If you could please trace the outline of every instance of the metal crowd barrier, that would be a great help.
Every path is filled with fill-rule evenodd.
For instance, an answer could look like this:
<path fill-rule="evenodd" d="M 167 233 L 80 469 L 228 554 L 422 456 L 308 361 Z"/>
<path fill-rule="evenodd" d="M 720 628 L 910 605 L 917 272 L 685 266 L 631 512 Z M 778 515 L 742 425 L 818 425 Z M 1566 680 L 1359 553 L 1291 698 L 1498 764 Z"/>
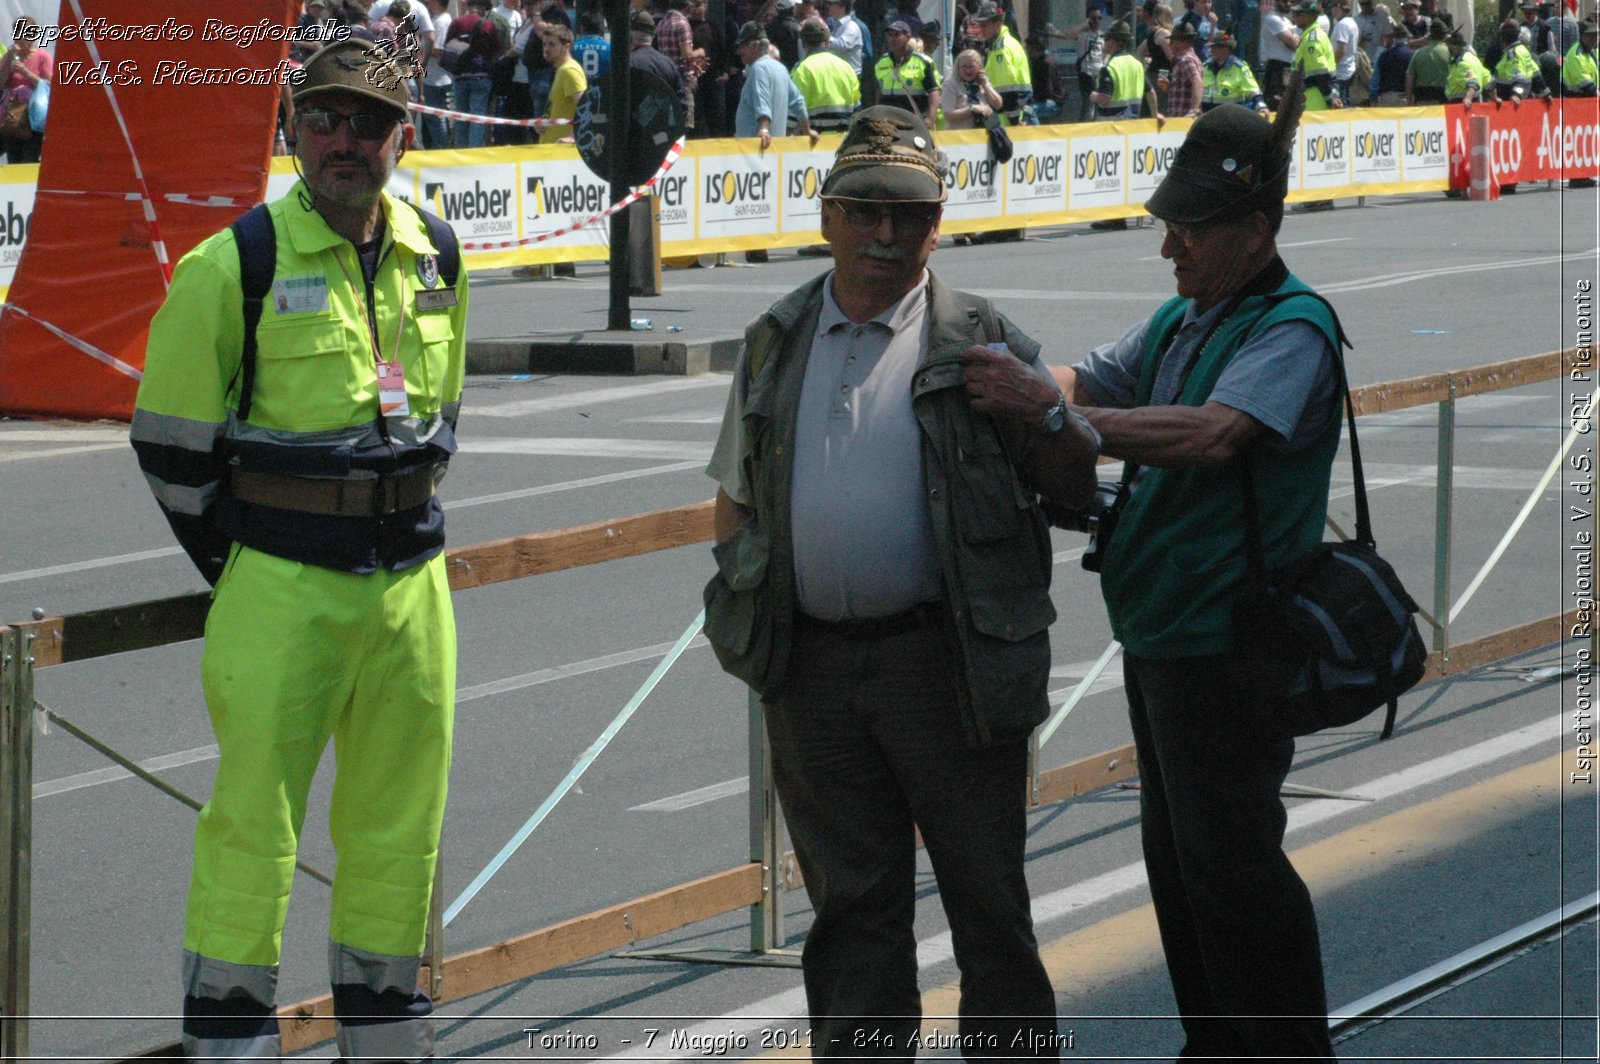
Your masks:
<path fill-rule="evenodd" d="M 131 772 L 191 805 L 195 803 L 34 699 L 35 669 L 201 638 L 209 597 L 203 593 L 0 626 L 0 1014 L 0 1059 L 28 1055 L 32 826 L 32 758 L 35 721 L 53 720 Z M 750 701 L 750 858 L 747 863 L 465 953 L 444 957 L 441 891 L 436 890 L 427 961 L 429 982 L 439 1003 L 462 999 L 562 966 L 621 949 L 700 921 L 750 907 L 750 958 L 783 962 L 783 893 L 802 884 L 791 854 L 782 853 L 778 807 L 770 785 L 759 707 Z M 1358 416 L 1437 403 L 1438 421 L 1433 605 L 1426 618 L 1433 629 L 1433 649 L 1425 682 L 1560 641 L 1577 618 L 1575 610 L 1550 616 L 1465 643 L 1451 643 L 1451 624 L 1508 546 L 1572 445 L 1576 427 L 1525 507 L 1464 595 L 1450 603 L 1455 404 L 1464 398 L 1556 379 L 1573 369 L 1591 370 L 1586 350 L 1575 348 L 1444 373 L 1365 386 L 1352 391 Z M 709 502 L 452 549 L 446 558 L 452 589 L 457 591 L 709 541 L 713 503 Z M 1035 738 L 1025 801 L 1030 808 L 1059 802 L 1137 775 L 1132 744 L 1046 770 L 1039 769 L 1039 752 L 1119 650 L 1114 642 Z M 333 1037 L 331 997 L 325 996 L 279 1008 L 284 1052 L 296 1052 Z M 141 1057 L 177 1055 L 176 1045 L 146 1050 Z M 599 739 L 576 771 L 581 771 L 605 745 Z"/>

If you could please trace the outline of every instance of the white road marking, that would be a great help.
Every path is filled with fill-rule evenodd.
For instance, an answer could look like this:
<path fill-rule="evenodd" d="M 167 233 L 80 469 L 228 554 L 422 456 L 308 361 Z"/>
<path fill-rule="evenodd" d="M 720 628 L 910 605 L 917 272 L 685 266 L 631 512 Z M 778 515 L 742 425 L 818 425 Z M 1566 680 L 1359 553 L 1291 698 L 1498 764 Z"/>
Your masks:
<path fill-rule="evenodd" d="M 1491 467 L 1455 466 L 1453 487 L 1460 489 L 1528 491 L 1540 481 L 1543 471 Z M 1363 462 L 1363 470 L 1368 479 L 1368 487 L 1380 486 L 1379 482 L 1398 483 L 1413 483 L 1430 488 L 1434 486 L 1438 469 L 1434 465 Z M 1335 483 L 1348 483 L 1351 479 L 1350 471 L 1335 464 L 1333 479 Z"/>
<path fill-rule="evenodd" d="M 80 571 L 113 566 L 183 554 L 182 549 L 174 546 L 51 566 L 0 575 L 0 584 L 52 577 Z"/>
<path fill-rule="evenodd" d="M 1568 261 L 1593 260 L 1600 248 L 1592 248 L 1581 252 L 1443 267 L 1411 272 L 1379 275 L 1316 286 L 1317 291 L 1326 294 L 1357 291 L 1419 281 L 1432 281 L 1441 276 L 1510 269 Z"/>
<path fill-rule="evenodd" d="M 627 811 L 634 812 L 676 812 L 691 808 L 734 795 L 747 793 L 749 789 L 749 776 L 742 777 L 710 785 L 676 795 L 632 807 Z"/>
<path fill-rule="evenodd" d="M 702 462 L 709 461 L 714 444 L 706 442 L 607 438 L 523 437 L 475 437 L 459 443 L 461 453 L 484 454 L 532 455 L 560 457 L 639 458 L 697 459 Z"/>
<path fill-rule="evenodd" d="M 706 462 L 697 459 L 597 476 L 559 483 L 443 502 L 444 510 L 451 511 L 476 506 L 544 495 L 579 488 L 612 483 L 661 474 L 703 469 Z"/>
<path fill-rule="evenodd" d="M 456 697 L 457 704 L 559 680 L 622 665 L 662 658 L 672 649 L 674 643 L 667 642 L 562 665 L 458 689 Z M 703 635 L 694 638 L 688 645 L 687 650 L 710 645 Z"/>
<path fill-rule="evenodd" d="M 30 451 L 20 451 L 12 453 L 0 453 L 0 462 L 8 462 L 110 451 L 129 451 L 129 446 L 127 442 L 98 444 Z"/>
<path fill-rule="evenodd" d="M 33 800 L 133 777 L 133 773 L 114 765 L 109 767 L 76 774 L 34 785 L 32 794 Z M 153 773 L 168 769 L 215 759 L 219 754 L 217 745 L 210 745 L 151 758 L 137 763 L 141 768 Z"/>
<path fill-rule="evenodd" d="M 724 389 L 729 386 L 731 374 L 709 374 L 691 377 L 655 379 L 645 384 L 627 385 L 496 403 L 481 403 L 477 395 L 463 412 L 472 417 L 513 417 L 554 412 L 622 400 L 660 396 L 665 393 L 714 387 Z M 717 288 L 718 292 L 726 292 L 726 288 Z"/>
<path fill-rule="evenodd" d="M 1280 243 L 1276 245 L 1279 250 L 1349 241 L 1356 238 L 1326 238 L 1288 243 Z M 1134 261 L 1154 261 L 1161 260 L 1164 256 L 1157 255 L 1139 257 Z"/>
<path fill-rule="evenodd" d="M 1429 785 L 1471 771 L 1542 744 L 1551 745 L 1559 742 L 1566 719 L 1559 715 L 1346 790 L 1372 797 L 1377 802 L 1402 797 Z M 1147 882 L 1142 860 L 1033 899 L 1032 908 L 1036 927 L 1091 905 L 1145 888 Z M 688 1041 L 694 1042 L 735 1031 L 754 1039 L 755 1032 L 775 1020 L 806 1015 L 804 987 L 794 987 L 688 1029 Z M 1289 811 L 1287 834 L 1297 834 L 1311 826 L 1373 807 L 1369 804 L 1322 798 L 1297 806 Z M 954 959 L 950 933 L 945 931 L 918 942 L 918 967 L 924 971 Z M 620 1052 L 597 1060 L 633 1059 L 672 1060 L 692 1059 L 703 1055 L 691 1050 L 669 1051 L 658 1043 L 653 1049 Z"/>

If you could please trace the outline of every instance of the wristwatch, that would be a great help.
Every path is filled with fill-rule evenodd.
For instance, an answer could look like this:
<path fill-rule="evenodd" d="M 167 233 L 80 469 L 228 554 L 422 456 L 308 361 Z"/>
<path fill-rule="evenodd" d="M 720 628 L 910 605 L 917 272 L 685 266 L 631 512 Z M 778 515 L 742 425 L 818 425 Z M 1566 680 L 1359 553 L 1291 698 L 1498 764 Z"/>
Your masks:
<path fill-rule="evenodd" d="M 1060 396 L 1056 402 L 1043 416 L 1039 423 L 1040 430 L 1052 434 L 1059 432 L 1064 426 L 1067 410 L 1066 397 Z"/>

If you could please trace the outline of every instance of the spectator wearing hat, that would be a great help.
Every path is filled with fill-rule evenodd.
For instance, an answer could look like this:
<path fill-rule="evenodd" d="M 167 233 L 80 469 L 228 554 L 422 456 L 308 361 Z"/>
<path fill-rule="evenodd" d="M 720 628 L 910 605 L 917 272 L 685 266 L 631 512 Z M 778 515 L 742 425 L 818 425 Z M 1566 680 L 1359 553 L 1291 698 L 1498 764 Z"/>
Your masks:
<path fill-rule="evenodd" d="M 765 25 L 769 41 L 778 49 L 778 59 L 791 72 L 800 60 L 802 54 L 799 33 L 800 26 L 793 16 L 794 8 L 794 0 L 776 0 L 774 15 Z"/>
<path fill-rule="evenodd" d="M 875 86 L 875 104 L 900 107 L 919 115 L 930 129 L 935 127 L 939 107 L 941 83 L 938 72 L 932 61 L 911 49 L 911 28 L 906 22 L 895 20 L 888 25 L 885 36 L 887 48 L 886 54 L 879 58 L 874 68 Z"/>
<path fill-rule="evenodd" d="M 820 133 L 843 132 L 861 103 L 859 80 L 846 62 L 828 50 L 830 32 L 823 20 L 814 17 L 801 26 L 800 34 L 805 56 L 791 72 L 791 80 L 804 101 L 812 128 Z"/>
<path fill-rule="evenodd" d="M 1240 105 L 1263 113 L 1267 110 L 1265 101 L 1255 77 L 1247 64 L 1234 54 L 1234 40 L 1228 33 L 1218 33 L 1212 39 L 1212 57 L 1202 70 L 1203 86 L 1201 110 L 1205 112 L 1222 105 Z"/>
<path fill-rule="evenodd" d="M 1177 295 L 1119 339 L 1095 348 L 1077 366 L 1055 370 L 1068 398 L 1101 433 L 1104 451 L 1127 463 L 1129 493 L 1108 542 L 1100 539 L 1101 585 L 1113 632 L 1123 646 L 1125 689 L 1141 778 L 1139 798 L 1144 866 L 1185 1039 L 1179 1059 L 1333 1061 L 1318 930 L 1311 896 L 1282 848 L 1286 815 L 1280 791 L 1293 759 L 1295 741 L 1281 727 L 1282 680 L 1256 663 L 1268 633 L 1242 626 L 1234 607 L 1247 595 L 1245 489 L 1260 500 L 1260 536 L 1269 570 L 1295 563 L 1322 542 L 1331 470 L 1339 446 L 1341 401 L 1336 364 L 1342 332 L 1334 311 L 1289 270 L 1276 249 L 1291 162 L 1296 106 L 1285 99 L 1277 125 L 1243 107 L 1217 107 L 1194 122 L 1146 209 L 1166 226 L 1160 254 L 1173 263 Z"/>
<path fill-rule="evenodd" d="M 328 927 L 332 1008 L 341 1058 L 415 1062 L 433 1058 L 432 1002 L 418 986 L 449 774 L 455 691 L 456 639 L 444 556 L 445 516 L 435 490 L 453 451 L 463 381 L 468 285 L 464 268 L 446 282 L 446 261 L 460 258 L 450 227 L 385 190 L 414 137 L 403 70 L 364 43 L 330 43 L 308 61 L 294 91 L 298 181 L 288 193 L 196 246 L 178 263 L 165 302 L 152 321 L 130 435 L 140 463 L 177 538 L 213 591 L 200 669 L 220 755 L 212 794 L 197 822 L 183 942 L 182 1046 L 188 1060 L 282 1059 L 275 1000 L 282 942 L 308 794 L 331 736 L 337 765 L 328 824 L 337 857 Z M 246 324 L 241 260 L 263 264 L 280 294 L 255 306 L 260 328 Z"/>
<path fill-rule="evenodd" d="M 1214 32 L 1216 23 L 1212 15 L 1212 0 L 1184 0 L 1185 14 L 1178 20 L 1177 25 L 1189 25 L 1194 31 L 1191 46 L 1198 62 L 1202 64 L 1209 60 L 1209 41 Z"/>
<path fill-rule="evenodd" d="M 827 0 L 824 6 L 830 31 L 829 50 L 848 63 L 859 77 L 862 72 L 867 36 L 865 28 L 851 12 L 852 0 Z"/>
<path fill-rule="evenodd" d="M 1420 0 L 1406 0 L 1402 5 L 1402 17 L 1400 23 L 1403 34 L 1411 48 L 1415 50 L 1427 46 L 1429 42 L 1429 30 L 1432 20 L 1422 14 Z"/>
<path fill-rule="evenodd" d="M 632 12 L 630 16 L 630 68 L 652 74 L 670 87 L 687 109 L 688 90 L 684 84 L 677 64 L 654 47 L 652 43 L 656 29 L 655 19 L 648 11 L 641 8 Z"/>
<path fill-rule="evenodd" d="M 1580 24 L 1578 40 L 1565 55 L 1562 67 L 1562 92 L 1565 97 L 1596 97 L 1600 73 L 1597 69 L 1596 40 L 1600 35 L 1600 26 L 1592 17 Z"/>
<path fill-rule="evenodd" d="M 1075 118 L 1081 122 L 1092 120 L 1094 113 L 1090 96 L 1106 61 L 1102 26 L 1105 15 L 1105 6 L 1102 0 L 1090 0 L 1084 20 L 1067 31 L 1064 35 L 1075 40 L 1077 57 L 1075 74 L 1079 91 L 1079 105 Z"/>
<path fill-rule="evenodd" d="M 1272 8 L 1263 15 L 1260 38 L 1260 53 L 1263 64 L 1263 82 L 1264 94 L 1270 108 L 1276 109 L 1283 92 L 1288 72 L 1292 67 L 1299 41 L 1299 34 L 1290 15 L 1294 0 L 1271 0 Z"/>
<path fill-rule="evenodd" d="M 918 38 L 922 53 L 935 63 L 942 80 L 949 80 L 953 66 L 952 58 L 946 51 L 942 28 L 938 20 L 929 20 L 922 23 Z"/>
<path fill-rule="evenodd" d="M 1306 111 L 1318 111 L 1342 107 L 1343 103 L 1334 90 L 1333 77 L 1337 64 L 1327 35 L 1317 23 L 1321 10 L 1317 0 L 1300 0 L 1293 13 L 1293 18 L 1299 33 L 1299 42 L 1296 48 L 1293 65 L 1304 74 L 1306 88 L 1305 107 Z"/>
<path fill-rule="evenodd" d="M 1492 75 L 1483 65 L 1461 31 L 1456 29 L 1445 39 L 1450 58 L 1450 64 L 1445 91 L 1446 102 L 1471 104 L 1485 98 L 1485 94 L 1492 85 Z"/>
<path fill-rule="evenodd" d="M 1033 341 L 979 297 L 953 291 L 927 264 L 938 245 L 947 163 L 915 113 L 871 106 L 854 117 L 821 191 L 821 226 L 835 265 L 772 306 L 745 331 L 721 432 L 707 471 L 718 484 L 714 520 L 719 570 L 707 587 L 707 633 L 724 668 L 762 695 L 776 787 L 815 915 L 801 959 L 815 1057 L 914 1059 L 922 1009 L 913 918 L 917 887 L 915 834 L 921 832 L 949 923 L 960 980 L 959 1031 L 971 1057 L 1058 1059 L 1056 1000 L 1034 939 L 1025 866 L 1024 790 L 1029 735 L 1048 712 L 1051 559 L 1039 493 L 1070 506 L 1087 500 L 1097 446 L 1085 423 L 1070 417 Z M 777 618 L 769 636 L 750 637 L 754 616 Z M 1004 636 L 991 636 L 989 618 L 1004 616 Z"/>
<path fill-rule="evenodd" d="M 1429 41 L 1427 46 L 1417 50 L 1410 61 L 1406 78 L 1406 97 L 1408 106 L 1445 103 L 1449 75 L 1450 53 L 1446 40 L 1449 31 L 1440 23 L 1434 20 L 1429 27 Z"/>
<path fill-rule="evenodd" d="M 1166 115 L 1170 117 L 1191 117 L 1200 114 L 1204 83 L 1202 66 L 1195 49 L 1197 34 L 1192 24 L 1181 23 L 1174 28 L 1171 37 L 1173 64 L 1169 80 Z"/>
<path fill-rule="evenodd" d="M 999 8 L 990 0 L 984 0 L 972 18 L 983 44 L 982 51 L 985 57 L 985 70 L 989 81 L 1002 98 L 1001 116 L 1006 125 L 1021 124 L 1032 100 L 1032 79 L 1026 51 L 1004 22 Z"/>
<path fill-rule="evenodd" d="M 1554 50 L 1554 33 L 1549 23 L 1541 14 L 1541 5 L 1538 0 L 1520 0 L 1519 11 L 1522 20 L 1519 29 L 1520 39 L 1535 56 Z"/>
<path fill-rule="evenodd" d="M 1372 95 L 1380 107 L 1407 106 L 1407 95 L 1406 90 L 1407 76 L 1414 53 L 1405 37 L 1403 28 L 1392 24 L 1385 39 L 1385 46 L 1376 59 Z"/>
<path fill-rule="evenodd" d="M 1494 68 L 1496 94 L 1498 99 L 1517 102 L 1529 98 L 1546 98 L 1549 94 L 1539 64 L 1520 37 L 1520 29 L 1515 22 L 1508 20 L 1502 27 L 1500 33 L 1502 53 Z"/>
<path fill-rule="evenodd" d="M 1066 87 L 1058 61 L 1048 48 L 1046 32 L 1036 31 L 1028 33 L 1025 43 L 1030 65 L 1034 113 L 1040 123 L 1054 123 L 1062 120 L 1066 99 Z"/>
<path fill-rule="evenodd" d="M 1128 51 L 1132 41 L 1132 33 L 1126 22 L 1120 20 L 1113 23 L 1104 34 L 1107 58 L 1090 101 L 1096 106 L 1096 121 L 1120 121 L 1140 118 L 1142 106 L 1161 124 L 1165 116 L 1158 110 L 1154 88 L 1147 84 L 1143 64 Z M 1119 231 L 1128 228 L 1126 218 L 1100 219 L 1089 224 L 1091 228 L 1100 231 Z M 1194 98 L 1197 109 L 1200 90 L 1195 88 Z M 1172 32 L 1175 39 L 1178 31 L 1175 27 Z"/>
<path fill-rule="evenodd" d="M 745 67 L 745 79 L 735 119 L 734 136 L 757 138 L 763 151 L 769 148 L 773 138 L 801 131 L 815 140 L 817 135 L 810 123 L 804 100 L 790 78 L 788 71 L 770 53 L 770 44 L 760 23 L 752 21 L 742 26 L 736 42 L 738 54 Z"/>
<path fill-rule="evenodd" d="M 1354 16 L 1360 32 L 1360 45 L 1375 67 L 1379 51 L 1385 46 L 1384 42 L 1392 25 L 1387 6 L 1375 4 L 1374 0 L 1359 0 L 1357 12 Z"/>

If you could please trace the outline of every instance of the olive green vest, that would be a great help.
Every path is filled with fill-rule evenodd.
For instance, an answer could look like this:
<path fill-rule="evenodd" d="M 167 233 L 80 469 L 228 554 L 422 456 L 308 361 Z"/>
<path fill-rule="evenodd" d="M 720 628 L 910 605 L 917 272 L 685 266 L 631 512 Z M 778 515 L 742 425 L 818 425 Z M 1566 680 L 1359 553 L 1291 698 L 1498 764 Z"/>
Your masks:
<path fill-rule="evenodd" d="M 965 392 L 962 351 L 974 343 L 1002 340 L 1024 362 L 1035 362 L 1040 346 L 993 313 L 985 300 L 951 290 L 930 273 L 929 344 L 912 383 L 912 409 L 921 429 L 923 473 L 952 646 L 963 682 L 957 695 L 969 741 L 984 746 L 1024 739 L 1046 717 L 1050 654 L 1047 628 L 1057 615 L 1049 595 L 1053 548 L 1035 493 L 1018 471 L 1025 465 L 1029 436 L 1027 428 L 973 412 Z M 744 411 L 747 451 L 740 458 L 750 483 L 753 519 L 713 551 L 720 568 L 707 587 L 705 632 L 724 668 L 770 699 L 783 691 L 796 614 L 790 510 L 796 418 L 809 352 L 829 274 L 823 274 L 778 303 L 748 327 L 745 338 L 749 381 Z"/>
<path fill-rule="evenodd" d="M 1115 637 L 1133 654 L 1158 659 L 1218 654 L 1233 648 L 1232 611 L 1246 575 L 1242 471 L 1237 460 L 1214 469 L 1145 467 L 1103 554 L 1102 589 Z M 1264 557 L 1268 569 L 1287 565 L 1322 542 L 1331 465 L 1338 448 L 1340 421 L 1335 408 L 1313 443 L 1289 454 L 1257 442 L 1245 451 L 1260 498 Z M 1319 329 L 1336 348 L 1343 336 L 1331 308 L 1311 294 L 1309 288 L 1277 265 L 1264 273 L 1284 279 L 1275 288 L 1247 295 L 1210 336 L 1194 364 L 1176 402 L 1193 408 L 1204 405 L 1228 362 L 1247 339 L 1277 324 L 1301 319 Z M 1150 321 L 1136 404 L 1145 405 L 1152 391 L 1158 365 L 1183 320 L 1188 300 L 1174 297 Z"/>

